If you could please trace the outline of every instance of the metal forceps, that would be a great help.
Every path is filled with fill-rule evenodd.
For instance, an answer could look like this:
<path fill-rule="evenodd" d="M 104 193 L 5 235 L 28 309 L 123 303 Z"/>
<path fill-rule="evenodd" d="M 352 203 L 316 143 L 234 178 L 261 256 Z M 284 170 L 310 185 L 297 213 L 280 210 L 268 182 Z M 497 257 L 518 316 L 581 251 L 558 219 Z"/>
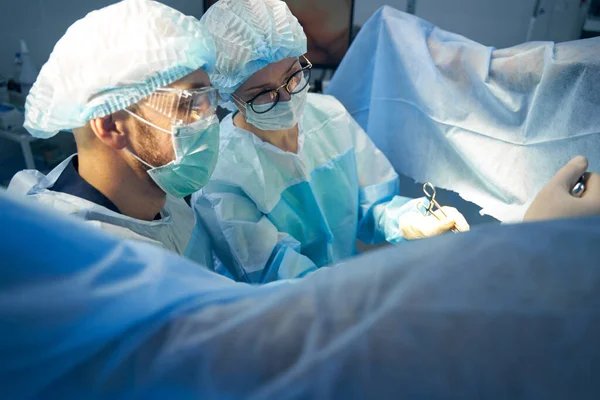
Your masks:
<path fill-rule="evenodd" d="M 427 207 L 421 202 L 417 203 L 417 207 L 420 212 L 424 207 L 425 211 L 423 215 L 427 216 L 432 215 L 439 220 L 442 220 L 439 216 L 435 211 L 440 212 L 446 219 L 447 216 L 440 205 L 435 199 L 436 195 L 436 190 L 432 183 L 426 182 L 423 186 L 423 191 L 425 195 L 429 201 L 429 206 Z M 452 232 L 457 233 L 461 231 L 455 227 L 452 230 Z"/>
<path fill-rule="evenodd" d="M 571 191 L 571 195 L 575 197 L 581 197 L 586 189 L 586 185 L 587 179 L 590 176 L 587 172 L 581 176 Z"/>

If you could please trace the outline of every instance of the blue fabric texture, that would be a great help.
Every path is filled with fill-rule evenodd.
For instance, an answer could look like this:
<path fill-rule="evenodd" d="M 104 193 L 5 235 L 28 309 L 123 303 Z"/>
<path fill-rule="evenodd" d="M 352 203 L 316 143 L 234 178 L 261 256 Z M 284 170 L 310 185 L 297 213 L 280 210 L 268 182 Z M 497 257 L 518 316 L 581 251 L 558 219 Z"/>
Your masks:
<path fill-rule="evenodd" d="M 483 208 L 483 212 L 504 222 L 520 221 L 534 197 L 556 172 L 574 156 L 581 154 L 590 158 L 590 171 L 600 171 L 600 38 L 561 43 L 533 42 L 506 49 L 496 49 L 482 45 L 456 34 L 444 31 L 414 16 L 384 6 L 363 26 L 330 83 L 328 93 L 340 100 L 398 172 L 422 183 L 429 181 L 439 187 L 457 192 L 465 199 Z"/>
<path fill-rule="evenodd" d="M 338 101 L 329 96 L 309 94 L 306 108 L 299 125 L 299 145 L 297 154 L 283 151 L 261 140 L 251 133 L 235 126 L 230 115 L 221 124 L 221 148 L 220 157 L 210 183 L 193 197 L 192 204 L 198 220 L 203 222 L 211 237 L 216 254 L 236 280 L 253 283 L 259 283 L 299 277 L 318 268 L 341 261 L 356 254 L 356 239 L 372 244 L 387 240 L 396 244 L 404 239 L 399 235 L 398 218 L 404 212 L 417 212 L 416 201 L 398 196 L 400 190 L 398 176 L 386 158 L 375 146 Z"/>
<path fill-rule="evenodd" d="M 66 214 L 72 215 L 84 221 L 88 224 L 110 232 L 124 238 L 147 241 L 181 255 L 185 255 L 195 261 L 210 268 L 214 267 L 214 257 L 209 237 L 201 222 L 195 224 L 193 212 L 184 201 L 167 194 L 166 203 L 160 213 L 160 218 L 150 221 L 141 220 L 127 216 L 88 199 L 67 193 L 58 192 L 54 190 L 55 183 L 60 180 L 66 170 L 72 167 L 74 155 L 68 158 L 46 175 L 34 170 L 21 171 L 14 176 L 9 185 L 8 192 L 31 199 L 45 206 Z"/>
<path fill-rule="evenodd" d="M 290 285 L 284 281 L 260 286 L 237 283 L 146 243 L 120 240 L 66 216 L 60 216 L 0 192 L 0 276 L 0 388 L 5 398 L 72 398 L 335 399 L 394 398 L 531 399 L 600 398 L 600 383 L 593 367 L 600 362 L 600 268 L 600 219 L 592 218 L 529 224 L 481 227 L 460 235 L 449 235 L 401 245 L 361 257 L 345 264 L 320 270 Z"/>

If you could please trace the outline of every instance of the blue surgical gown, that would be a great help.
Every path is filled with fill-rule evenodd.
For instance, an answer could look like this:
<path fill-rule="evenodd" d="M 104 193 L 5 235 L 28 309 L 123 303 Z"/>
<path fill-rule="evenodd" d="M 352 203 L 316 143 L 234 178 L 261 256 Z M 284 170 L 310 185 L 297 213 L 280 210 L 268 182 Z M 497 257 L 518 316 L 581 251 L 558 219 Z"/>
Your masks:
<path fill-rule="evenodd" d="M 35 170 L 25 170 L 18 173 L 11 180 L 8 191 L 14 194 L 27 197 L 49 207 L 84 220 L 88 224 L 115 234 L 121 237 L 149 242 L 169 250 L 188 257 L 200 264 L 212 268 L 220 263 L 214 257 L 209 237 L 201 223 L 194 224 L 194 215 L 183 199 L 178 199 L 168 195 L 159 220 L 147 221 L 129 217 L 87 200 L 70 194 L 54 191 L 53 186 L 72 161 L 73 155 L 62 162 L 47 175 Z"/>
<path fill-rule="evenodd" d="M 600 38 L 561 43 L 533 42 L 506 49 L 495 49 L 443 30 L 414 16 L 384 6 L 362 28 L 335 74 L 327 91 L 340 100 L 398 172 L 420 182 L 430 181 L 439 187 L 457 192 L 465 199 L 483 208 L 483 212 L 504 222 L 520 221 L 534 197 L 559 169 L 574 156 L 582 154 L 589 158 L 591 171 L 600 171 Z"/>
<path fill-rule="evenodd" d="M 5 399 L 39 398 L 84 399 L 400 399 L 599 399 L 600 391 L 598 376 L 600 324 L 600 221 L 598 217 L 531 224 L 481 227 L 460 235 L 446 235 L 374 252 L 334 268 L 324 268 L 292 284 L 249 285 L 235 282 L 148 243 L 120 239 L 67 216 L 13 199 L 0 192 L 0 392 Z"/>
<path fill-rule="evenodd" d="M 299 125 L 298 154 L 285 152 L 261 140 L 250 132 L 234 126 L 231 114 L 221 122 L 221 147 L 218 164 L 209 184 L 193 198 L 192 205 L 199 220 L 203 222 L 212 238 L 216 253 L 226 269 L 237 280 L 254 283 L 261 283 L 283 279 L 300 277 L 320 267 L 338 262 L 355 254 L 357 238 L 367 243 L 379 243 L 385 240 L 395 243 L 402 241 L 398 227 L 398 217 L 405 212 L 417 212 L 416 201 L 399 196 L 399 179 L 386 157 L 381 153 L 340 103 L 331 96 L 309 94 L 306 107 Z"/>

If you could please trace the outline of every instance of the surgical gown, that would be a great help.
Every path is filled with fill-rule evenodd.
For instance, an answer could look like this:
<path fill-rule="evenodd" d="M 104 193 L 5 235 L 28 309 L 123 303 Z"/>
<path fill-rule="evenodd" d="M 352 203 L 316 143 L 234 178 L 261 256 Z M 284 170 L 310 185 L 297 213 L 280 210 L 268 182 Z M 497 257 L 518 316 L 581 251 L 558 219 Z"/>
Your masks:
<path fill-rule="evenodd" d="M 283 279 L 300 277 L 321 267 L 338 262 L 355 254 L 357 238 L 367 243 L 378 243 L 385 240 L 395 243 L 402 241 L 398 227 L 398 217 L 405 212 L 417 212 L 416 201 L 399 196 L 399 179 L 389 162 L 337 100 L 330 96 L 309 94 L 306 107 L 299 125 L 298 154 L 285 152 L 261 140 L 252 133 L 234 126 L 232 116 L 226 117 L 221 124 L 221 149 L 218 163 L 210 183 L 193 198 L 192 204 L 198 219 L 203 222 L 211 236 L 216 254 L 230 274 L 237 280 L 254 283 L 261 283 Z"/>
<path fill-rule="evenodd" d="M 202 224 L 194 224 L 194 216 L 192 211 L 183 200 L 167 195 L 167 201 L 161 212 L 161 220 L 145 221 L 126 216 L 84 199 L 69 194 L 53 191 L 52 187 L 74 156 L 70 156 L 47 175 L 34 170 L 25 170 L 16 174 L 11 181 L 8 188 L 9 192 L 31 198 L 47 206 L 77 217 L 92 225 L 125 238 L 147 241 L 176 253 L 187 256 L 197 262 L 210 268 L 214 265 L 213 254 L 209 238 Z"/>
<path fill-rule="evenodd" d="M 600 38 L 563 43 L 534 42 L 499 50 L 479 44 L 459 35 L 444 31 L 414 16 L 384 6 L 363 27 L 336 72 L 327 92 L 338 98 L 389 159 L 397 171 L 420 182 L 430 181 L 439 187 L 458 192 L 463 198 L 482 207 L 484 212 L 502 221 L 519 221 L 538 192 L 560 168 L 574 156 L 581 154 L 590 158 L 590 171 L 600 171 Z"/>
<path fill-rule="evenodd" d="M 69 217 L 48 212 L 0 193 L 0 357 L 0 390 L 3 398 L 126 399 L 346 399 L 599 399 L 600 331 L 600 221 L 598 217 L 531 224 L 482 227 L 460 235 L 447 235 L 374 252 L 337 267 L 322 269 L 292 285 L 252 285 L 237 283 L 154 246 L 135 241 L 120 240 Z"/>

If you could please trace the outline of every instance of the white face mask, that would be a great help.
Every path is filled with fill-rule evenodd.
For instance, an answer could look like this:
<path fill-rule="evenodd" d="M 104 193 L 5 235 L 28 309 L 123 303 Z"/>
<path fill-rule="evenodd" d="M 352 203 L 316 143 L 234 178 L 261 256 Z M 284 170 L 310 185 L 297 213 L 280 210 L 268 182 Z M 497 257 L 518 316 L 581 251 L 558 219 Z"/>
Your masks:
<path fill-rule="evenodd" d="M 262 130 L 269 131 L 283 130 L 293 128 L 298 122 L 304 111 L 306 103 L 308 90 L 308 86 L 302 92 L 291 95 L 290 101 L 280 101 L 270 110 L 264 113 L 256 113 L 250 106 L 244 105 L 246 122 Z M 270 108 L 272 104 L 253 105 L 258 110 L 265 110 Z"/>

